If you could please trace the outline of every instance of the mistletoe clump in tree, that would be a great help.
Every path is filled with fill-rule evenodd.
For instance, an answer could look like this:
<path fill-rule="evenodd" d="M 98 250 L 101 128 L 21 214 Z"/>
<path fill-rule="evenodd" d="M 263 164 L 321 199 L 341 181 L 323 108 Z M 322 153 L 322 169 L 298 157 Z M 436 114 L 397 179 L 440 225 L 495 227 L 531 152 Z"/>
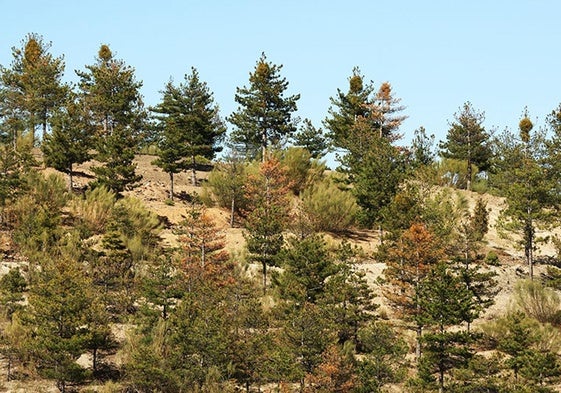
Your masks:
<path fill-rule="evenodd" d="M 519 138 L 507 131 L 499 137 L 498 144 L 497 174 L 494 179 L 505 195 L 508 206 L 502 212 L 500 218 L 501 228 L 520 235 L 529 271 L 530 278 L 533 278 L 534 253 L 539 242 L 545 240 L 538 237 L 536 233 L 537 229 L 549 229 L 555 220 L 555 213 L 558 207 L 559 201 L 556 191 L 556 176 L 550 172 L 552 165 L 543 160 L 543 154 L 547 145 L 551 148 L 555 140 L 546 143 L 543 131 L 532 132 L 533 125 L 526 111 L 519 125 Z"/>

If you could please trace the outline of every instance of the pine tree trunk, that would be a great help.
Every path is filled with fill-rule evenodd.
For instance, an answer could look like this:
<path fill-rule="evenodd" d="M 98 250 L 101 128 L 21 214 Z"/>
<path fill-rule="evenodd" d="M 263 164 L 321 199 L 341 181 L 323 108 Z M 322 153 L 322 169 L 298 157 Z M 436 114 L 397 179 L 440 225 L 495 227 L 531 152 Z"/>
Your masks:
<path fill-rule="evenodd" d="M 264 262 L 262 262 L 263 271 L 262 269 L 263 277 L 263 295 L 267 294 L 266 293 L 267 279 L 267 264 Z"/>
<path fill-rule="evenodd" d="M 47 123 L 46 119 L 43 119 L 42 126 L 42 143 L 43 141 L 44 143 L 47 132 Z"/>
<path fill-rule="evenodd" d="M 262 162 L 265 162 L 266 160 L 267 139 L 267 134 L 265 129 L 262 133 Z"/>
<path fill-rule="evenodd" d="M 174 195 L 174 176 L 173 172 L 171 172 L 169 173 L 170 177 L 170 181 L 169 198 L 172 202 L 173 201 Z"/>
<path fill-rule="evenodd" d="M 472 180 L 471 182 L 472 176 L 472 170 L 471 159 L 468 158 L 467 176 L 467 180 L 466 189 L 469 191 L 471 191 L 472 185 L 471 187 Z"/>
<path fill-rule="evenodd" d="M 204 268 L 206 261 L 206 246 L 204 240 L 201 246 L 201 264 L 203 268 Z"/>
<path fill-rule="evenodd" d="M 527 232 L 526 236 L 527 236 L 526 242 L 529 243 L 525 246 L 527 247 L 526 258 L 528 263 L 528 267 L 530 272 L 530 280 L 534 280 L 534 227 L 533 229 L 534 224 L 532 221 L 532 208 L 528 206 L 528 221 L 526 230 Z"/>
<path fill-rule="evenodd" d="M 196 186 L 196 158 L 194 154 L 192 157 L 192 169 L 191 178 L 191 182 L 193 186 Z"/>
<path fill-rule="evenodd" d="M 468 164 L 467 173 L 467 182 L 466 187 L 468 191 L 471 191 L 472 170 L 472 161 L 471 140 L 471 132 L 472 131 L 468 130 L 468 136 L 467 134 L 468 139 L 467 166 Z"/>
<path fill-rule="evenodd" d="M 69 188 L 68 186 L 69 192 L 71 192 L 73 191 L 73 164 L 70 164 L 69 173 Z"/>
<path fill-rule="evenodd" d="M 234 223 L 235 205 L 235 199 L 236 198 L 232 197 L 231 202 L 231 210 L 230 223 L 230 227 L 232 228 L 234 227 Z"/>
<path fill-rule="evenodd" d="M 92 351 L 92 368 L 94 375 L 96 374 L 97 370 L 97 355 L 98 349 L 96 348 L 95 347 Z"/>
<path fill-rule="evenodd" d="M 416 329 L 416 348 L 415 353 L 416 361 L 419 362 L 421 357 L 421 346 L 422 330 L 422 326 L 418 325 Z"/>

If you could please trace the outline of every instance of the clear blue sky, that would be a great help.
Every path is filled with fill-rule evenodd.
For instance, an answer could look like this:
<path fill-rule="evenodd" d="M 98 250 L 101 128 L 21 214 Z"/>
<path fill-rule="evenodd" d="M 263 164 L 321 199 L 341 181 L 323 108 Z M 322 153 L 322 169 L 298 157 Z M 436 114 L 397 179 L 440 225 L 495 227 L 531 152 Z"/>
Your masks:
<path fill-rule="evenodd" d="M 316 126 L 320 125 L 338 88 L 346 90 L 353 66 L 359 66 L 363 74 L 377 86 L 384 81 L 390 82 L 397 97 L 401 98 L 409 117 L 402 127 L 406 144 L 415 129 L 422 125 L 439 140 L 445 137 L 449 121 L 464 102 L 470 100 L 474 107 L 486 113 L 486 128 L 492 129 L 516 128 L 524 107 L 528 106 L 532 118 L 542 126 L 546 115 L 561 103 L 561 2 L 554 0 L 376 1 L 237 0 L 131 1 L 106 0 L 90 1 L 24 1 L 0 0 L 3 17 L 0 27 L 0 65 L 9 66 L 12 60 L 11 47 L 18 46 L 27 33 L 36 32 L 52 43 L 51 54 L 66 56 L 66 80 L 76 80 L 74 70 L 93 63 L 100 44 L 108 44 L 116 56 L 135 68 L 137 79 L 143 81 L 142 93 L 148 106 L 157 103 L 160 98 L 159 92 L 171 76 L 177 83 L 194 65 L 212 90 L 224 116 L 235 110 L 234 96 L 236 87 L 248 84 L 248 76 L 263 50 L 273 63 L 285 65 L 281 73 L 290 82 L 289 93 L 300 93 L 298 116 L 310 118 Z"/>

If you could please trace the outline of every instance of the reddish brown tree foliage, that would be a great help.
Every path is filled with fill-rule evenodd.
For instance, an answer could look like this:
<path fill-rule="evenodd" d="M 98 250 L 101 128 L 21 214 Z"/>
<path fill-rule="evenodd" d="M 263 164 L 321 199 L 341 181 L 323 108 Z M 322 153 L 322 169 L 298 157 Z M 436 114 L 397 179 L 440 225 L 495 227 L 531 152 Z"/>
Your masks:
<path fill-rule="evenodd" d="M 323 362 L 317 368 L 312 375 L 308 376 L 308 381 L 309 385 L 305 388 L 305 393 L 315 393 L 326 392 L 345 393 L 354 391 L 357 382 L 352 363 L 348 356 L 345 356 L 337 346 L 333 345 L 327 349 L 323 355 Z"/>
<path fill-rule="evenodd" d="M 408 230 L 404 232 L 394 244 L 388 247 L 385 259 L 387 267 L 384 273 L 388 284 L 383 293 L 398 315 L 406 320 L 415 321 L 415 328 L 419 341 L 422 330 L 422 325 L 418 318 L 421 311 L 419 301 L 419 286 L 433 267 L 446 256 L 438 239 L 421 223 L 414 223 Z M 418 341 L 417 356 L 421 355 Z"/>
<path fill-rule="evenodd" d="M 213 220 L 208 214 L 205 209 L 192 209 L 187 215 L 181 225 L 180 235 L 179 240 L 181 244 L 181 255 L 179 267 L 180 271 L 185 275 L 186 283 L 201 280 L 212 280 L 215 284 L 222 285 L 226 285 L 231 284 L 232 277 L 230 270 L 234 267 L 228 262 L 229 255 L 225 248 L 224 234 L 220 232 Z"/>

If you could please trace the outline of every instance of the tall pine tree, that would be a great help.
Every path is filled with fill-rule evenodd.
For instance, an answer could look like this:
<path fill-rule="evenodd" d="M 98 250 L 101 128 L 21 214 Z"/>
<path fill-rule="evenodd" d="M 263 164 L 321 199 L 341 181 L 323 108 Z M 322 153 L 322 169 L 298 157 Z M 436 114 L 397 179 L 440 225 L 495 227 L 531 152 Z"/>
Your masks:
<path fill-rule="evenodd" d="M 498 150 L 499 156 L 497 160 L 498 172 L 495 178 L 497 183 L 505 195 L 508 206 L 501 213 L 501 227 L 520 236 L 520 242 L 524 249 L 530 276 L 533 280 L 534 253 L 540 240 L 536 233 L 537 229 L 547 229 L 554 223 L 554 213 L 558 204 L 558 197 L 556 193 L 555 176 L 550 174 L 548 166 L 544 161 L 545 143 L 545 137 L 542 131 L 532 133 L 533 125 L 526 111 L 519 125 L 519 134 L 518 138 L 506 130 L 498 141 Z"/>
<path fill-rule="evenodd" d="M 52 121 L 52 132 L 46 136 L 41 147 L 46 165 L 68 174 L 69 178 L 69 189 L 72 190 L 73 186 L 73 168 L 74 164 L 80 164 L 90 159 L 90 147 L 91 136 L 87 127 L 87 123 L 84 118 L 84 114 L 78 102 L 74 99 L 69 99 L 64 107 L 55 112 Z"/>
<path fill-rule="evenodd" d="M 265 151 L 271 145 L 276 145 L 284 142 L 293 135 L 296 129 L 292 115 L 297 109 L 297 102 L 300 98 L 300 94 L 285 96 L 289 82 L 279 74 L 283 66 L 276 65 L 268 61 L 266 56 L 263 52 L 249 78 L 249 87 L 238 88 L 234 99 L 240 106 L 227 120 L 236 127 L 231 136 L 232 141 L 236 144 L 243 146 L 247 157 L 254 158 L 260 154 L 264 162 L 265 158 Z"/>
<path fill-rule="evenodd" d="M 276 266 L 278 255 L 284 242 L 283 232 L 288 212 L 289 201 L 287 195 L 290 189 L 290 182 L 286 174 L 286 170 L 277 159 L 271 158 L 261 164 L 257 175 L 250 177 L 246 189 L 247 196 L 250 201 L 249 211 L 245 225 L 247 246 L 251 259 L 262 264 L 263 280 L 263 292 L 266 293 L 267 283 L 267 266 Z"/>
<path fill-rule="evenodd" d="M 143 83 L 136 81 L 133 69 L 122 61 L 114 58 L 113 54 L 107 45 L 101 45 L 95 64 L 86 66 L 86 71 L 77 71 L 79 78 L 80 98 L 88 113 L 88 117 L 95 128 L 97 159 L 103 165 L 91 168 L 97 176 L 97 182 L 118 193 L 132 186 L 140 180 L 141 176 L 135 173 L 136 166 L 133 162 L 138 142 L 138 136 L 143 126 L 144 112 L 142 100 L 139 90 Z"/>
<path fill-rule="evenodd" d="M 212 160 L 216 153 L 223 149 L 219 144 L 223 138 L 226 128 L 218 115 L 218 107 L 214 103 L 213 96 L 205 82 L 201 81 L 196 69 L 192 68 L 191 74 L 185 76 L 185 82 L 175 87 L 170 80 L 162 93 L 162 101 L 151 110 L 156 114 L 158 137 L 158 158 L 154 163 L 159 166 L 170 175 L 170 199 L 173 199 L 173 175 L 187 169 L 191 169 L 192 185 L 196 184 L 197 155 Z"/>
<path fill-rule="evenodd" d="M 330 98 L 331 104 L 332 105 L 329 109 L 329 116 L 323 121 L 328 131 L 328 136 L 331 140 L 334 147 L 346 150 L 349 149 L 349 139 L 352 129 L 358 117 L 366 117 L 368 112 L 366 105 L 371 102 L 371 95 L 374 90 L 372 83 L 365 84 L 364 77 L 361 73 L 359 68 L 355 67 L 351 75 L 348 79 L 349 85 L 349 89 L 346 93 L 339 89 L 335 98 Z"/>
<path fill-rule="evenodd" d="M 472 165 L 476 165 L 479 170 L 484 171 L 489 169 L 491 156 L 492 152 L 489 145 L 489 135 L 486 131 L 483 125 L 485 118 L 484 113 L 476 111 L 470 102 L 465 102 L 459 112 L 454 115 L 454 122 L 452 122 L 445 141 L 439 144 L 441 156 L 465 161 L 467 166 L 467 189 L 471 191 L 471 183 L 473 179 L 473 175 Z"/>
<path fill-rule="evenodd" d="M 65 66 L 63 56 L 55 57 L 48 52 L 52 43 L 44 42 L 43 37 L 32 32 L 23 39 L 21 48 L 12 48 L 13 61 L 10 68 L 0 67 L 0 88 L 3 98 L 0 102 L 0 106 L 4 107 L 2 111 L 23 120 L 23 126 L 29 133 L 34 142 L 37 127 L 42 130 L 42 137 L 45 138 L 50 124 L 50 119 L 54 111 L 61 106 L 69 89 L 67 85 L 62 82 Z M 13 141 L 17 140 L 18 135 L 14 132 Z"/>

